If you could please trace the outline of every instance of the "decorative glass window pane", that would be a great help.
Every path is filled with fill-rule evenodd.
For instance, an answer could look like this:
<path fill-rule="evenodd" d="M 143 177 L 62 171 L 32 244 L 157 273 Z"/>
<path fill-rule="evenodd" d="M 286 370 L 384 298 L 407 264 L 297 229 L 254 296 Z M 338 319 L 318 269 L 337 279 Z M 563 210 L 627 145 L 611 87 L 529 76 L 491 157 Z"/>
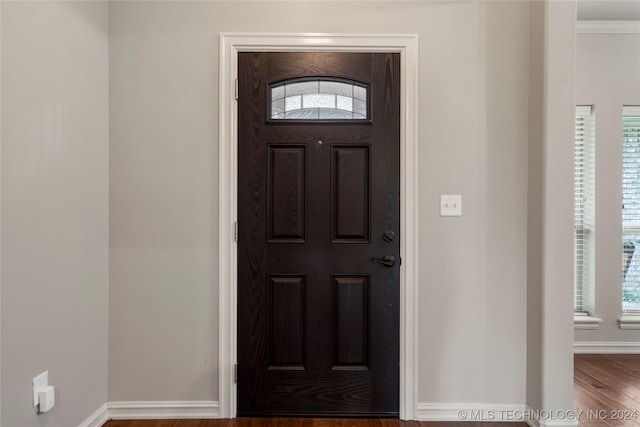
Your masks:
<path fill-rule="evenodd" d="M 284 85 L 285 95 L 286 97 L 298 95 L 313 94 L 319 93 L 318 88 L 318 81 L 306 81 L 308 82 L 293 83 Z"/>
<path fill-rule="evenodd" d="M 327 94 L 309 94 L 303 96 L 303 108 L 307 109 L 312 108 L 335 108 L 336 104 L 336 96 Z"/>
<path fill-rule="evenodd" d="M 367 100 L 367 93 L 366 88 L 359 86 L 354 86 L 354 92 L 353 97 L 360 100 L 365 101 Z"/>
<path fill-rule="evenodd" d="M 338 110 L 330 109 L 319 109 L 319 119 L 332 120 L 348 120 L 354 118 L 352 113 L 347 111 Z"/>
<path fill-rule="evenodd" d="M 364 120 L 368 119 L 367 110 L 367 98 L 368 88 L 364 85 L 358 83 L 325 79 L 317 80 L 295 80 L 271 86 L 270 91 L 270 111 L 269 116 L 271 120 Z"/>
<path fill-rule="evenodd" d="M 311 120 L 318 119 L 319 114 L 317 109 L 299 109 L 297 110 L 286 112 L 285 119 L 306 120 Z"/>
<path fill-rule="evenodd" d="M 273 87 L 271 94 L 272 101 L 281 100 L 279 99 L 284 99 L 284 86 Z"/>
<path fill-rule="evenodd" d="M 337 109 L 346 111 L 351 112 L 353 112 L 353 98 L 337 95 Z"/>
<path fill-rule="evenodd" d="M 348 97 L 353 99 L 353 85 L 340 82 L 324 81 L 320 81 L 319 92 L 322 93 L 340 95 Z M 365 92 L 366 94 L 366 89 L 362 88 Z"/>
<path fill-rule="evenodd" d="M 272 101 L 272 116 L 280 118 L 284 118 L 285 106 L 285 100 L 286 99 L 283 98 Z"/>
<path fill-rule="evenodd" d="M 356 115 L 362 117 L 360 118 L 365 118 L 366 116 L 367 111 L 366 106 L 366 102 L 354 98 L 353 103 L 354 116 Z"/>
<path fill-rule="evenodd" d="M 298 110 L 302 108 L 302 97 L 300 96 L 291 96 L 285 98 L 285 111 L 290 112 L 288 111 Z"/>

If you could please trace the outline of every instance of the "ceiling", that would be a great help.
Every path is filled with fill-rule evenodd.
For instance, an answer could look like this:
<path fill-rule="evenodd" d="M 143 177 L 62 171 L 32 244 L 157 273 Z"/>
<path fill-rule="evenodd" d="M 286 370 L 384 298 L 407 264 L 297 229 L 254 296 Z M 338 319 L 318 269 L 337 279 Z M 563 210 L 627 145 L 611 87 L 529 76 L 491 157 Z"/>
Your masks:
<path fill-rule="evenodd" d="M 595 20 L 640 20 L 640 0 L 578 0 L 577 13 L 577 19 L 580 21 Z"/>

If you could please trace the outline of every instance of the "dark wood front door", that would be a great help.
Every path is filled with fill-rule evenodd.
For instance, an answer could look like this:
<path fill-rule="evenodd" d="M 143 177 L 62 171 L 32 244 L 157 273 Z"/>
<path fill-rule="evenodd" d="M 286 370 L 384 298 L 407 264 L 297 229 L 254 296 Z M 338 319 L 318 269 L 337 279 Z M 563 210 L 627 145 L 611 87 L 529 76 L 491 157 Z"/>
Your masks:
<path fill-rule="evenodd" d="M 400 76 L 399 53 L 267 53 L 239 53 L 238 204 L 238 416 L 358 416 L 397 417 L 399 412 L 399 341 L 400 209 L 399 154 Z M 323 106 L 324 92 L 337 93 L 334 106 Z M 312 92 L 304 88 L 311 84 L 321 88 Z M 321 105 L 309 108 L 313 101 Z"/>

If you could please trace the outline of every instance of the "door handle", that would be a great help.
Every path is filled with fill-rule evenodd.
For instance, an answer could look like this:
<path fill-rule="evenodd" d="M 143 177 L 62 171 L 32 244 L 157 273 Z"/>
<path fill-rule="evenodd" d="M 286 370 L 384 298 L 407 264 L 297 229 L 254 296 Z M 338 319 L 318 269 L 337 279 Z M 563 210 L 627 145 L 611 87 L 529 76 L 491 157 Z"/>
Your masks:
<path fill-rule="evenodd" d="M 381 258 L 371 258 L 371 262 L 374 263 L 379 263 L 383 265 L 388 268 L 394 266 L 396 261 L 396 258 L 392 255 L 387 255 L 389 254 L 385 255 Z"/>

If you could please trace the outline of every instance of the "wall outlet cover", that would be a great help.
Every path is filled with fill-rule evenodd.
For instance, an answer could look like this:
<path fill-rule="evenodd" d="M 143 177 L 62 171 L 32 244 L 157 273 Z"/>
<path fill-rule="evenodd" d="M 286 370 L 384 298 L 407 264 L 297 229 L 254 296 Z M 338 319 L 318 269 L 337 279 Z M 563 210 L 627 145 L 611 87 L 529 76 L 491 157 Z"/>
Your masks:
<path fill-rule="evenodd" d="M 33 378 L 33 405 L 34 407 L 38 406 L 39 402 L 39 397 L 38 392 L 42 389 L 48 386 L 48 371 L 46 371 Z"/>

